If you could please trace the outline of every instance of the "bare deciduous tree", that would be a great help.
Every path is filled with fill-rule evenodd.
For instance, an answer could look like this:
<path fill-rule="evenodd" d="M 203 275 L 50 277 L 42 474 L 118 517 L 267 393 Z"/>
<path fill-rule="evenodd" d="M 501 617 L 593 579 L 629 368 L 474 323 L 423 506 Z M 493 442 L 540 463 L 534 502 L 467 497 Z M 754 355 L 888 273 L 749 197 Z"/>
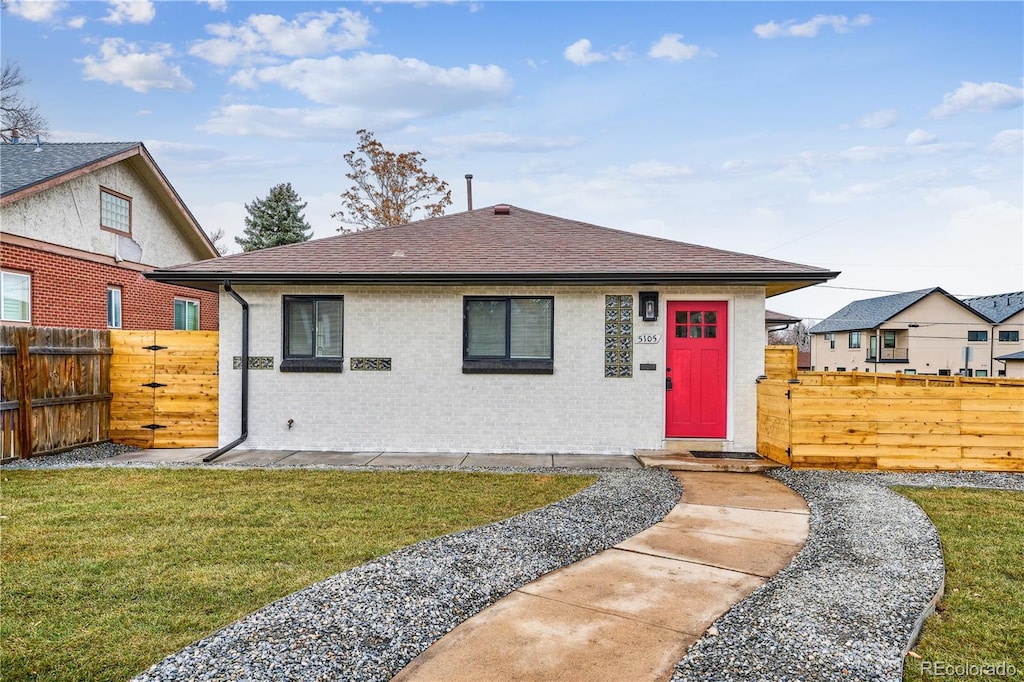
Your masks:
<path fill-rule="evenodd" d="M 15 62 L 5 62 L 0 75 L 0 139 L 9 143 L 15 135 L 26 136 L 41 135 L 47 133 L 47 123 L 35 104 L 25 101 L 20 92 L 21 87 L 27 82 L 21 72 L 20 66 Z"/>
<path fill-rule="evenodd" d="M 341 195 L 343 209 L 331 215 L 342 222 L 338 232 L 348 232 L 382 228 L 408 223 L 419 217 L 425 218 L 442 216 L 446 207 L 452 204 L 451 193 L 448 184 L 424 170 L 425 159 L 420 152 L 414 151 L 397 154 L 388 150 L 374 138 L 373 132 L 362 129 L 357 132 L 359 143 L 356 149 L 345 154 L 344 158 L 352 170 L 345 176 L 355 184 Z"/>

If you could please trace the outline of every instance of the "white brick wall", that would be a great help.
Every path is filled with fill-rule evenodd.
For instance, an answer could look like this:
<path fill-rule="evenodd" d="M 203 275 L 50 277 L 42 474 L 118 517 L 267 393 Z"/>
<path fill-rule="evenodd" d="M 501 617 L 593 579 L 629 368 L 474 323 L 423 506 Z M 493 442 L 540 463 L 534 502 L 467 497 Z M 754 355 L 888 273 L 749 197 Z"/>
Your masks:
<path fill-rule="evenodd" d="M 604 378 L 604 294 L 633 294 L 637 306 L 638 289 L 625 286 L 595 287 L 263 287 L 242 285 L 234 288 L 250 305 L 250 356 L 274 356 L 275 370 L 250 370 L 249 437 L 243 448 L 367 451 L 535 453 L 631 453 L 636 448 L 660 448 L 664 437 L 664 344 L 634 346 L 634 378 Z M 554 375 L 462 374 L 462 324 L 464 295 L 553 295 L 555 314 Z M 751 450 L 756 442 L 755 378 L 763 372 L 764 291 L 755 287 L 680 287 L 660 289 L 661 317 L 656 323 L 635 322 L 635 332 L 664 333 L 666 300 L 728 300 L 730 312 L 730 367 L 729 424 L 725 450 Z M 344 294 L 344 370 L 341 374 L 287 373 L 278 372 L 282 351 L 281 296 L 287 294 Z M 233 356 L 241 356 L 240 307 L 231 297 L 221 293 L 221 323 L 220 444 L 238 437 L 241 371 L 231 369 Z M 392 357 L 392 372 L 349 370 L 349 357 Z M 657 363 L 657 371 L 638 371 L 641 363 Z"/>

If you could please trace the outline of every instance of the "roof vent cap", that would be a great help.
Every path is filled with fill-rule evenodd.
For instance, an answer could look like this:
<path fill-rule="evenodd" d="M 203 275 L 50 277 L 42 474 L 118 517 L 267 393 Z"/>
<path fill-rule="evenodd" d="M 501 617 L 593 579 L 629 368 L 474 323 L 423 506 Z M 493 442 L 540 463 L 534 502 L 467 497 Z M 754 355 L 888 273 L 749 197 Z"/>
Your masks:
<path fill-rule="evenodd" d="M 404 250 L 396 250 L 392 255 L 392 257 L 401 257 L 405 258 L 406 254 Z"/>
<path fill-rule="evenodd" d="M 504 204 L 499 204 L 494 206 L 494 215 L 510 215 L 510 205 Z"/>

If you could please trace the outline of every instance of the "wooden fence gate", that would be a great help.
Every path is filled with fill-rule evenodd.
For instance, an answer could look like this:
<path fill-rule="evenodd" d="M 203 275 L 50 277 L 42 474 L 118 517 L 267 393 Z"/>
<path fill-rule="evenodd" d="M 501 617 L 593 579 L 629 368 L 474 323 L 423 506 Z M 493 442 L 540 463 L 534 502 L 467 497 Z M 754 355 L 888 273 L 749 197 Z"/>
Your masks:
<path fill-rule="evenodd" d="M 138 331 L 112 330 L 110 334 L 113 353 L 111 361 L 111 390 L 113 394 L 110 417 L 110 435 L 114 441 L 148 448 L 215 447 L 218 443 L 218 359 L 219 337 L 218 332 L 186 331 Z"/>

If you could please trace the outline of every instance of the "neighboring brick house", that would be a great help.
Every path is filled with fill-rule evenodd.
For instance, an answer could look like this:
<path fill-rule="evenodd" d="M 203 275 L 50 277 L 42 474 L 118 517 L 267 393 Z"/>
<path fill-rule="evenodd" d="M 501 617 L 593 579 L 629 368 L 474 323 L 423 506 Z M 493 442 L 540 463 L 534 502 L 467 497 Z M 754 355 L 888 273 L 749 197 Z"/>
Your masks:
<path fill-rule="evenodd" d="M 855 301 L 811 328 L 812 369 L 822 371 L 866 371 L 945 375 L 960 374 L 970 376 L 1014 376 L 1014 370 L 1008 372 L 1005 357 L 1024 349 L 1021 338 L 1024 327 L 1024 291 L 960 300 L 939 287 Z"/>
<path fill-rule="evenodd" d="M 0 290 L 0 323 L 89 328 L 217 330 L 218 326 L 218 295 L 149 281 L 142 274 L 156 268 L 218 257 L 217 251 L 141 142 L 0 144 Z"/>
<path fill-rule="evenodd" d="M 158 281 L 221 292 L 221 368 L 220 384 L 221 446 L 232 445 L 237 415 L 248 405 L 246 448 L 362 451 L 629 454 L 680 439 L 687 449 L 750 451 L 756 447 L 756 378 L 764 372 L 765 298 L 832 279 L 838 272 L 623 232 L 502 204 L 390 228 L 354 233 L 159 270 L 146 276 Z"/>

